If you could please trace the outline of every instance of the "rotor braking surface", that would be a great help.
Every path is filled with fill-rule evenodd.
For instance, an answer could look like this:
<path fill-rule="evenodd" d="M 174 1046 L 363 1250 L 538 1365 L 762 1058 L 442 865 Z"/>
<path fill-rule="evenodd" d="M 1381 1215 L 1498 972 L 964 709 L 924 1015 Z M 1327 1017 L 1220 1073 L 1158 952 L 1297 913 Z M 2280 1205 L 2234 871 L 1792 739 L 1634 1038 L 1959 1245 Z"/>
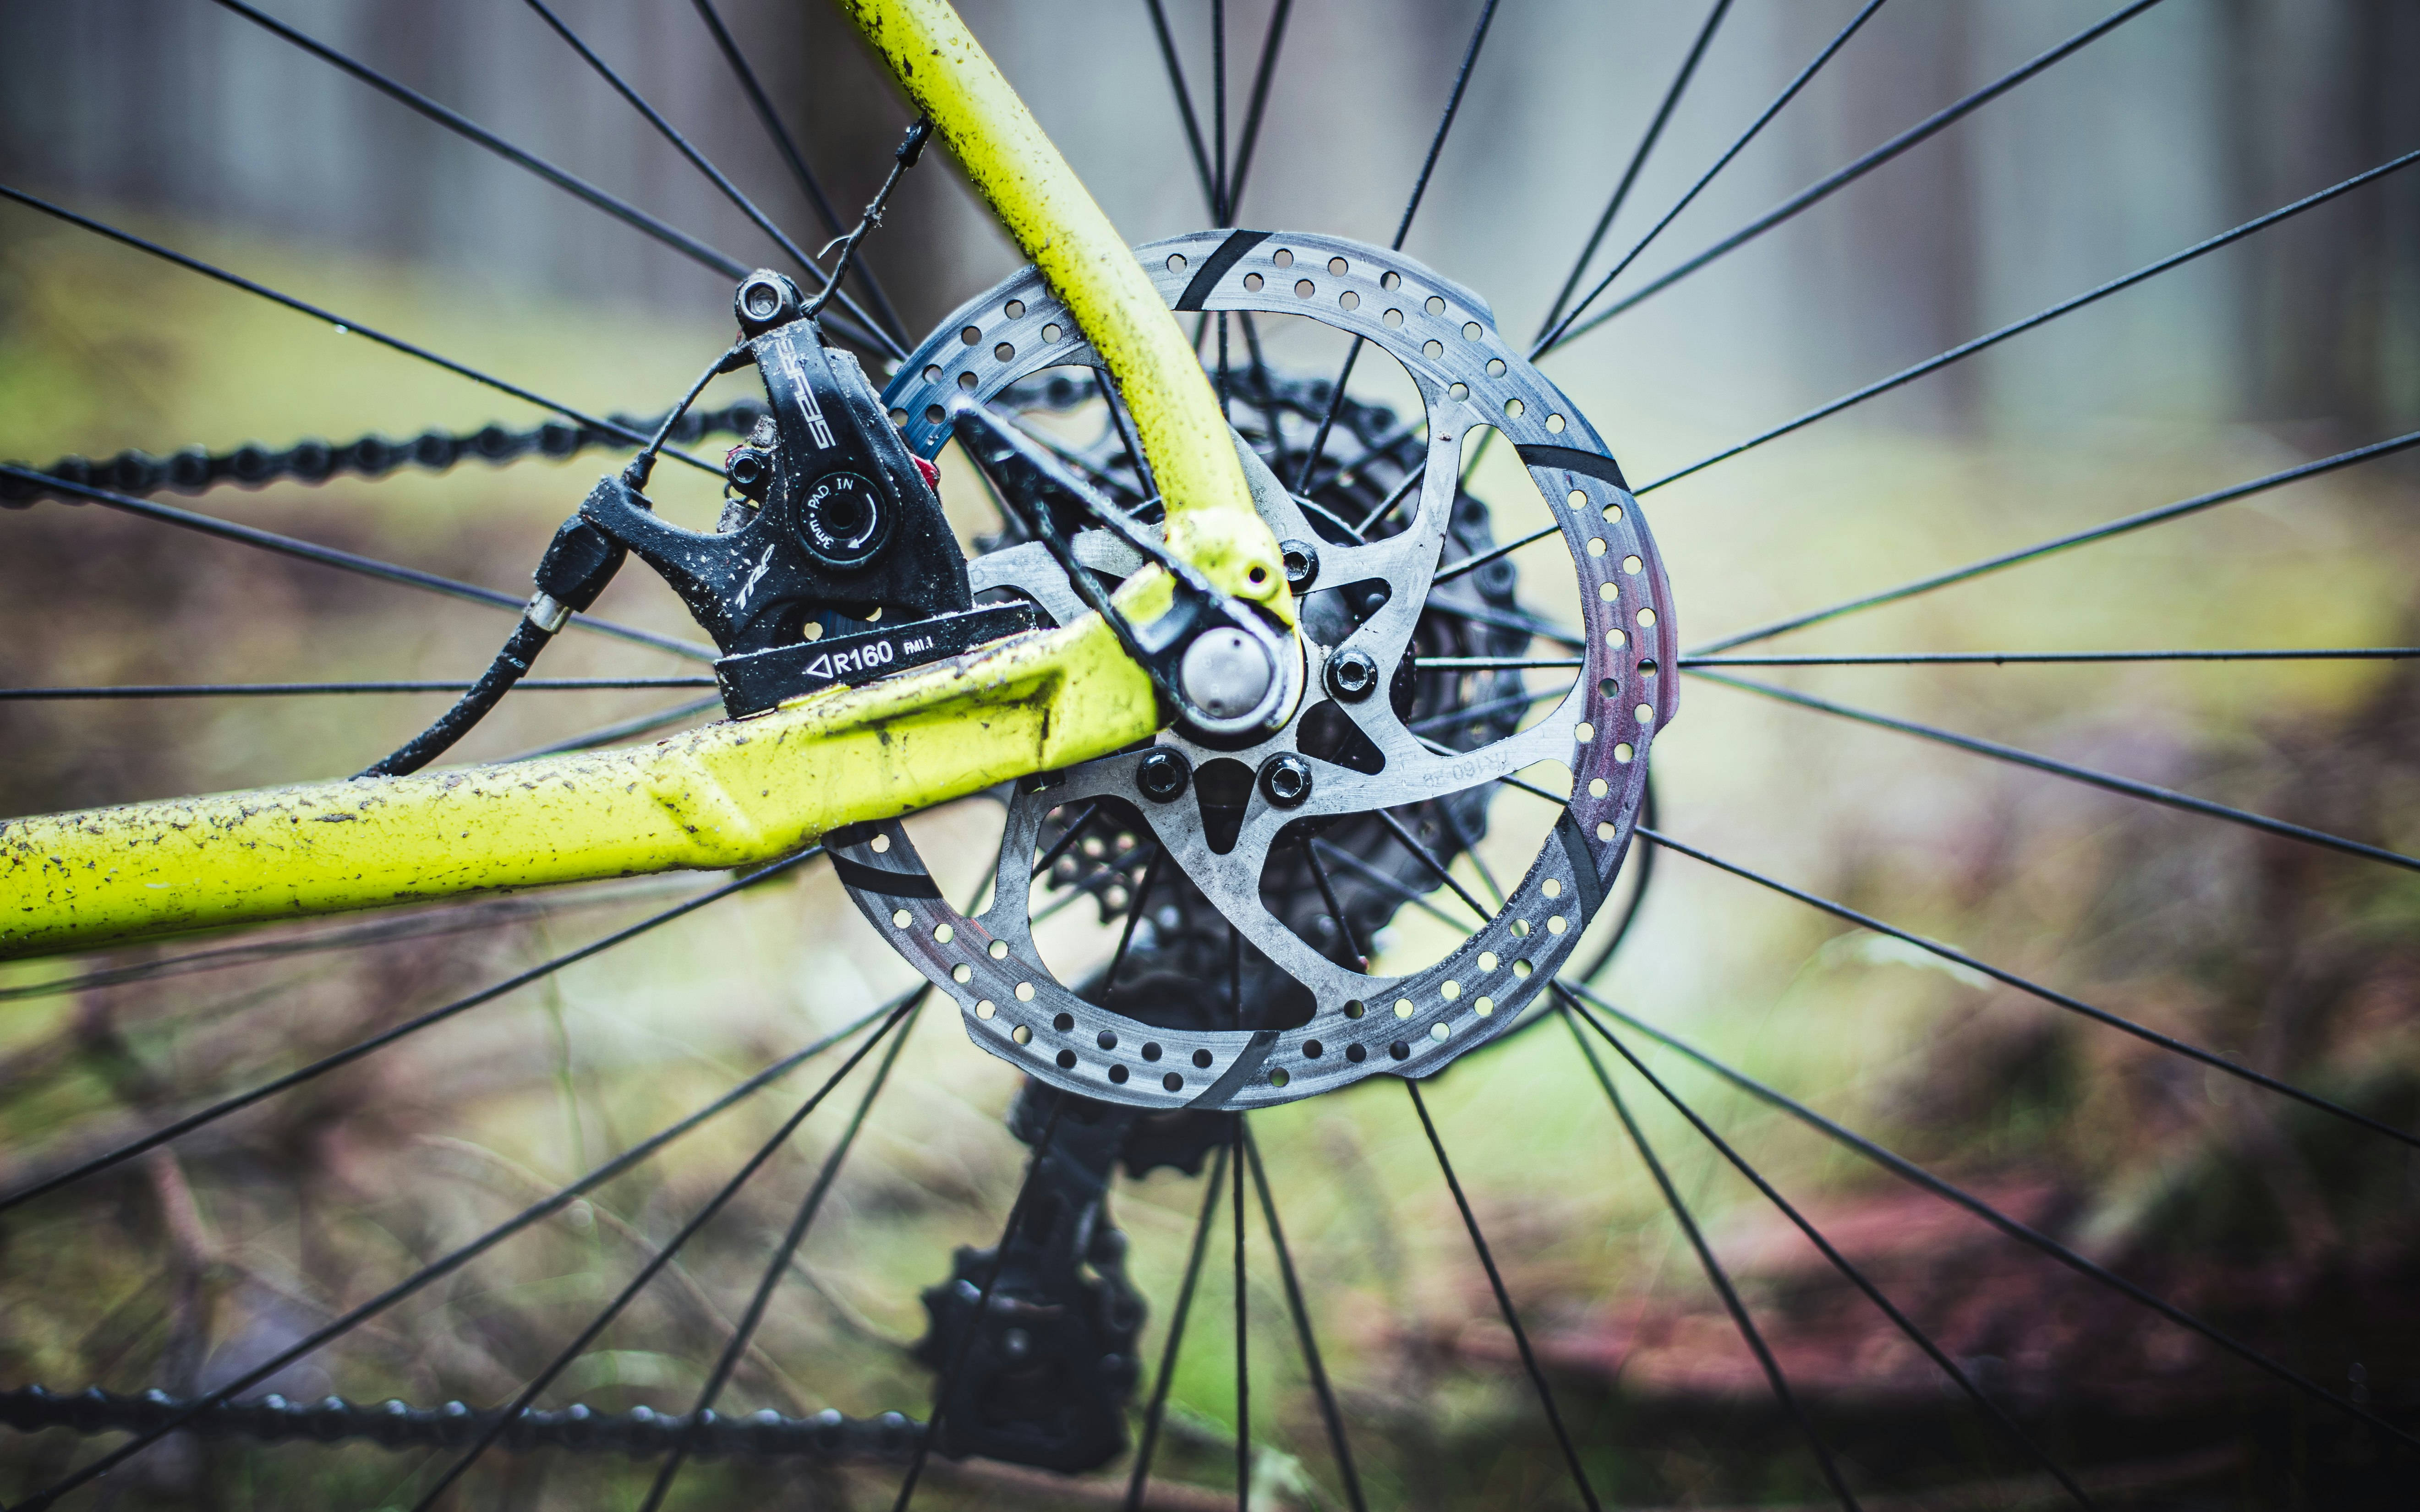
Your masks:
<path fill-rule="evenodd" d="M 1571 402 L 1499 335 L 1482 300 L 1397 253 L 1334 237 L 1243 231 L 1171 239 L 1139 254 L 1172 308 L 1307 315 L 1383 348 L 1419 387 L 1427 424 L 1425 472 L 1401 532 L 1374 539 L 1331 524 L 1325 532 L 1248 446 L 1240 450 L 1259 511 L 1280 540 L 1316 544 L 1317 578 L 1303 612 L 1310 675 L 1298 708 L 1276 733 L 1234 748 L 1208 745 L 1173 725 L 1148 749 L 1121 753 L 1021 784 L 1012 799 L 992 905 L 973 919 L 947 906 L 895 821 L 833 839 L 856 900 L 907 957 L 958 1001 L 970 1037 L 1043 1082 L 1084 1096 L 1154 1109 L 1250 1109 L 1332 1089 L 1378 1072 L 1425 1076 L 1506 1029 L 1568 959 L 1618 868 L 1643 793 L 1648 742 L 1676 710 L 1671 595 L 1650 536 L 1611 454 Z M 1251 947 L 1309 993 L 1308 1019 L 1286 1025 L 1157 1026 L 1086 1000 L 1045 965 L 1032 937 L 1027 872 L 1051 810 L 1094 801 L 1116 801 L 1137 814 L 1157 846 Z M 1505 904 L 1435 966 L 1399 976 L 1369 970 L 1299 936 L 1263 903 L 1259 883 L 1276 850 L 1318 824 L 1450 798 L 1547 762 L 1572 772 L 1570 801 Z M 1499 429 L 1552 509 L 1577 589 L 1579 676 L 1538 720 L 1505 735 L 1480 726 L 1474 749 L 1456 746 L 1460 722 L 1416 733 L 1391 698 L 1330 690 L 1327 668 L 1360 657 L 1391 688 L 1425 608 L 1451 597 L 1491 566 L 1436 584 L 1463 469 L 1479 431 Z M 963 394 L 982 402 L 1046 367 L 1100 365 L 1040 276 L 1029 269 L 964 306 L 906 363 L 884 399 L 910 446 L 928 455 L 951 438 L 951 405 Z M 979 560 L 971 582 L 1014 591 L 1063 620 L 1084 605 L 1067 568 L 1038 542 Z M 1147 560 L 1125 537 L 1103 530 L 1066 543 L 1079 571 L 1120 579 Z M 1191 776 L 1183 786 L 1142 779 L 1171 750 Z M 1351 752 L 1304 737 L 1314 720 L 1349 730 Z M 1282 785 L 1263 779 L 1275 763 L 1292 774 Z M 1350 612 L 1319 612 L 1324 591 Z M 1238 767 L 1250 781 L 1209 781 Z"/>

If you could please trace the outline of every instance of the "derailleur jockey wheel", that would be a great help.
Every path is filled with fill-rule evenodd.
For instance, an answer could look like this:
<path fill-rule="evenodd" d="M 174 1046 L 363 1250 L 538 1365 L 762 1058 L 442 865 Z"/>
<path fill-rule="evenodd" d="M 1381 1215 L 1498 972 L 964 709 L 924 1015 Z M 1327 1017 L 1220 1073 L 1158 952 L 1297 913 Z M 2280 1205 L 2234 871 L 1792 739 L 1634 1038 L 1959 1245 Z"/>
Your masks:
<path fill-rule="evenodd" d="M 1425 459 L 1393 534 L 1297 500 L 1250 444 L 1237 442 L 1259 512 L 1287 550 L 1310 673 L 1300 705 L 1277 732 L 1237 748 L 1171 726 L 1150 744 L 1020 783 L 1010 800 L 991 904 L 971 918 L 946 903 L 898 821 L 857 825 L 829 838 L 843 882 L 892 946 L 957 1003 L 974 1042 L 1045 1084 L 1090 1099 L 1156 1112 L 1251 1110 L 1329 1091 L 1380 1072 L 1425 1077 L 1503 1033 L 1562 967 L 1606 893 L 1645 792 L 1648 745 L 1677 708 L 1669 587 L 1640 513 L 1610 452 L 1573 404 L 1501 337 L 1483 300 L 1395 252 L 1330 236 L 1212 231 L 1151 243 L 1138 252 L 1172 310 L 1306 316 L 1386 349 L 1417 384 L 1425 414 Z M 1494 783 L 1540 763 L 1562 763 L 1573 775 L 1570 804 L 1502 907 L 1439 964 L 1403 977 L 1370 973 L 1348 938 L 1314 942 L 1269 904 L 1298 860 L 1329 835 L 1425 804 L 1454 824 Z M 1029 881 L 1054 814 L 1114 811 L 1250 947 L 1257 993 L 1235 995 L 1232 1011 L 1137 1016 L 1092 999 L 1047 967 L 1035 944 Z M 1585 636 L 1576 680 L 1537 722 L 1517 729 L 1519 676 L 1456 668 L 1443 681 L 1480 680 L 1426 700 L 1455 717 L 1421 715 L 1419 626 L 1442 615 L 1521 628 L 1521 618 L 1487 603 L 1456 521 L 1459 478 L 1489 426 L 1510 442 L 1548 501 L 1569 553 Z M 1103 365 L 1038 272 L 1029 267 L 961 308 L 904 363 L 882 400 L 912 452 L 930 459 L 951 439 L 951 406 L 964 396 L 988 403 L 1045 369 Z M 991 552 L 970 567 L 973 591 L 1010 590 L 1061 623 L 1081 610 L 1063 571 L 1037 545 Z M 1132 548 L 1100 531 L 1077 539 L 1077 559 L 1111 579 L 1140 563 Z"/>

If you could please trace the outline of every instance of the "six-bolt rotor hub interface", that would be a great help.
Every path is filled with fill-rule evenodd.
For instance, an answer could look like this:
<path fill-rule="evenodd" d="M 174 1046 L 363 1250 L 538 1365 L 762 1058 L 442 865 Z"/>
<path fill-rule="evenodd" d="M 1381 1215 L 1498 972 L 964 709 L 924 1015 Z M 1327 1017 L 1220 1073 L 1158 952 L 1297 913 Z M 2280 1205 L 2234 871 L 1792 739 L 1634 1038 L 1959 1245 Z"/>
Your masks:
<path fill-rule="evenodd" d="M 1138 253 L 1173 310 L 1307 316 L 1386 349 L 1418 385 L 1427 418 L 1427 464 L 1405 530 L 1363 543 L 1326 541 L 1250 447 L 1238 443 L 1259 512 L 1282 543 L 1319 543 L 1312 590 L 1383 582 L 1387 602 L 1330 644 L 1305 636 L 1310 675 L 1301 705 L 1280 731 L 1241 749 L 1205 748 L 1172 727 L 1150 749 L 1123 752 L 1019 785 L 1009 810 L 991 905 L 969 918 L 945 903 L 896 820 L 833 837 L 859 905 L 899 950 L 958 1003 L 974 1041 L 1041 1081 L 1088 1097 L 1146 1108 L 1251 1109 L 1327 1091 L 1378 1072 L 1425 1076 L 1505 1030 L 1565 964 L 1613 880 L 1644 792 L 1648 743 L 1676 710 L 1670 591 L 1651 537 L 1609 450 L 1569 401 L 1499 335 L 1484 301 L 1394 251 L 1318 234 L 1209 231 L 1145 245 Z M 1480 786 L 1549 761 L 1572 772 L 1571 802 L 1505 904 L 1440 963 L 1406 976 L 1366 975 L 1327 958 L 1269 913 L 1257 886 L 1272 844 L 1289 823 L 1395 808 Z M 1155 1026 L 1082 999 L 1046 966 L 1032 938 L 1027 876 L 1050 811 L 1092 799 L 1118 799 L 1140 813 L 1155 841 L 1243 936 L 1311 992 L 1317 1010 L 1295 1028 L 1187 1029 Z M 1462 470 L 1486 426 L 1501 431 L 1551 504 L 1575 573 L 1585 668 L 1543 719 L 1468 752 L 1446 748 L 1414 733 L 1381 690 L 1404 658 L 1435 581 Z M 1102 364 L 1039 273 L 1029 267 L 962 307 L 902 365 L 883 400 L 912 450 L 929 459 L 950 440 L 948 404 L 964 393 L 983 402 L 1044 368 Z M 1082 611 L 1063 575 L 1037 548 L 992 553 L 970 565 L 976 589 L 1013 588 L 1063 624 Z M 1258 773 L 1233 843 L 1215 848 L 1189 772 L 1224 758 Z M 1298 748 L 1305 717 L 1330 703 L 1383 758 L 1374 772 L 1342 766 Z M 1114 551 L 1078 557 L 1116 575 Z"/>

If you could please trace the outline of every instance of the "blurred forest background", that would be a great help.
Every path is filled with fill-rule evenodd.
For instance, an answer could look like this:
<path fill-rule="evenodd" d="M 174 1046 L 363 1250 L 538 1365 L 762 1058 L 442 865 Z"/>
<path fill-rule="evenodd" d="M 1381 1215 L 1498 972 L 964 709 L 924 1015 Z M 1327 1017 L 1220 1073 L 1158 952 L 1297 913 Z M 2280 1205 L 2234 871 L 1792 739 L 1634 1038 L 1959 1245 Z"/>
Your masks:
<path fill-rule="evenodd" d="M 825 872 L 766 885 L 181 1143 L 136 1173 L 0 1216 L 0 1383 L 192 1393 L 912 982 Z M 2420 1411 L 2420 1180 L 2412 1153 L 1670 853 L 1601 988 L 1691 1039 L 2408 1425 Z M 2396 0 L 2171 0 L 1544 364 L 1642 481 L 1868 381 L 2420 146 L 2420 9 Z M 2413 429 L 2420 413 L 2420 171 L 2393 177 L 1647 501 L 1689 643 Z M 1675 836 L 2410 1128 L 2420 1109 L 2420 887 L 2408 871 L 1697 683 L 1654 752 L 1664 828 Z M 597 411 L 657 412 L 728 337 L 730 287 L 706 271 L 202 0 L 0 0 L 0 178 Z M 1824 1143 L 1641 1039 L 1658 1073 L 1793 1196 L 2103 1503 L 2192 1507 L 2390 1505 L 2383 1440 Z M 1825 1489 L 1570 1038 L 1557 1025 L 1457 1066 L 1431 1099 L 1601 1492 L 1624 1505 L 1823 1504 Z M 105 973 L 191 949 L 0 965 L 0 1188 L 690 896 L 694 878 L 512 901 L 465 915 L 409 916 L 361 949 L 233 957 L 113 985 Z M 481 389 L 21 208 L 0 204 L 0 457 L 393 438 L 544 417 Z M 1387 1079 L 1255 1119 L 1375 1507 L 1576 1504 L 1424 1140 Z M 2420 852 L 2420 679 L 2401 661 L 1803 669 L 1769 680 L 2177 789 L 2405 854 Z M 2253 498 L 1776 642 L 1782 652 L 2412 645 L 2420 641 L 2420 471 L 2396 457 Z M 465 677 L 486 663 L 503 617 L 80 507 L 0 513 L 0 686 Z M 923 1414 L 930 1375 L 902 1351 L 951 1250 L 992 1242 L 1024 1155 L 1001 1123 L 1016 1078 L 928 1012 L 725 1406 Z M 1702 5 L 1511 2 L 1497 16 L 1405 250 L 1493 302 L 1509 335 L 1544 316 L 1704 17 Z M 1652 1089 L 1615 1074 L 1817 1423 L 1870 1506 L 2049 1505 L 2055 1489 L 1943 1381 Z M 805 1077 L 278 1381 L 295 1398 L 504 1401 L 773 1129 Z M 1386 240 L 1392 233 L 1478 13 L 1471 0 L 1299 0 L 1293 8 L 1239 221 Z M 775 252 L 526 9 L 500 0 L 286 0 L 274 11 L 566 167 L 741 256 Z M 356 770 L 436 711 L 431 698 L 0 702 L 0 815 L 321 778 Z M 1829 171 L 2107 13 L 2107 0 L 1894 0 L 1666 234 L 1621 286 L 1640 284 Z M 1141 0 L 961 8 L 1123 231 L 1135 241 L 1207 221 Z M 518 593 L 604 461 L 217 490 L 208 512 Z M 548 1401 L 684 1411 L 840 1125 L 836 1108 L 801 1134 Z M 844 218 L 870 195 L 908 117 L 834 8 L 726 0 L 722 8 Z M 803 243 L 824 228 L 732 85 L 695 14 L 672 1 L 563 0 L 560 12 Z M 1625 250 L 1854 12 L 1845 0 L 1738 0 L 1593 266 Z M 167 1443 L 109 1483 L 110 1505 L 409 1504 L 431 1466 L 368 1447 Z M 914 334 L 1020 262 L 942 152 L 911 175 L 867 256 Z M 1344 1505 L 1278 1289 L 1256 1246 L 1248 1291 L 1256 1505 Z M 1233 1499 L 1233 1288 L 1214 1263 L 1175 1381 L 1166 1505 Z M 1114 1196 L 1156 1361 L 1200 1183 L 1162 1171 Z M 494 1456 L 460 1504 L 636 1505 L 644 1471 L 564 1455 Z M 682 1481 L 681 1504 L 882 1504 L 896 1472 L 707 1464 Z M 663 693 L 522 693 L 458 748 L 498 760 L 675 701 Z M 1105 1479 L 1069 1489 L 977 1466 L 948 1469 L 929 1504 L 1114 1504 Z M 997 809 L 970 800 L 919 822 L 958 895 L 987 867 Z M 67 1433 L 0 1436 L 0 1501 L 53 1480 L 93 1448 Z M 671 675 L 692 665 L 601 640 L 566 637 L 542 673 Z M 1231 119 L 1240 118 L 1269 7 L 1228 5 Z M 1482 854 L 1517 873 L 1545 806 L 1508 795 Z M 662 588 L 627 572 L 600 612 L 689 633 Z M 1211 8 L 1169 6 L 1178 50 L 1207 116 Z M 1502 458 L 1480 471 L 1499 537 L 1544 517 Z M 1551 543 L 1522 552 L 1524 593 L 1550 617 L 1571 602 Z M 961 471 L 944 492 L 967 539 L 993 526 Z M 1401 959 L 1439 943 L 1419 914 L 1380 942 Z M 1323 375 L 1334 347 L 1278 353 L 1296 376 Z"/>

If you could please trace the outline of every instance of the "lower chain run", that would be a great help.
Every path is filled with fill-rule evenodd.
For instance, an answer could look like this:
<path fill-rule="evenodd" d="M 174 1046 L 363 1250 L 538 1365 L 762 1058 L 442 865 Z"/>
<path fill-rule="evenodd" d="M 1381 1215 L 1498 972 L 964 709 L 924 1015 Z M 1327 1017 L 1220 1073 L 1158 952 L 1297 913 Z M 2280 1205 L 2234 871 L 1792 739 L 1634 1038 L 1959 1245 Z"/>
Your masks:
<path fill-rule="evenodd" d="M 310 1404 L 271 1395 L 253 1400 L 221 1403 L 203 1410 L 181 1430 L 209 1437 L 242 1437 L 267 1442 L 306 1441 L 326 1443 L 362 1439 L 390 1449 L 466 1449 L 500 1419 L 503 1409 L 477 1410 L 457 1400 L 436 1408 L 414 1408 L 397 1400 L 358 1405 L 333 1396 Z M 923 1425 L 894 1412 L 859 1420 L 830 1410 L 799 1419 L 767 1410 L 738 1417 L 705 1412 L 690 1453 L 706 1458 L 807 1458 L 822 1462 L 906 1462 L 923 1434 Z M 644 1407 L 610 1414 L 578 1405 L 525 1412 L 504 1431 L 497 1445 L 512 1453 L 545 1448 L 652 1458 L 675 1448 L 690 1427 L 688 1415 L 657 1412 Z M 72 1395 L 57 1394 L 38 1384 L 0 1392 L 0 1426 L 25 1433 L 63 1427 L 85 1434 L 151 1431 L 178 1416 L 190 1405 L 159 1390 L 126 1396 L 95 1388 Z"/>

